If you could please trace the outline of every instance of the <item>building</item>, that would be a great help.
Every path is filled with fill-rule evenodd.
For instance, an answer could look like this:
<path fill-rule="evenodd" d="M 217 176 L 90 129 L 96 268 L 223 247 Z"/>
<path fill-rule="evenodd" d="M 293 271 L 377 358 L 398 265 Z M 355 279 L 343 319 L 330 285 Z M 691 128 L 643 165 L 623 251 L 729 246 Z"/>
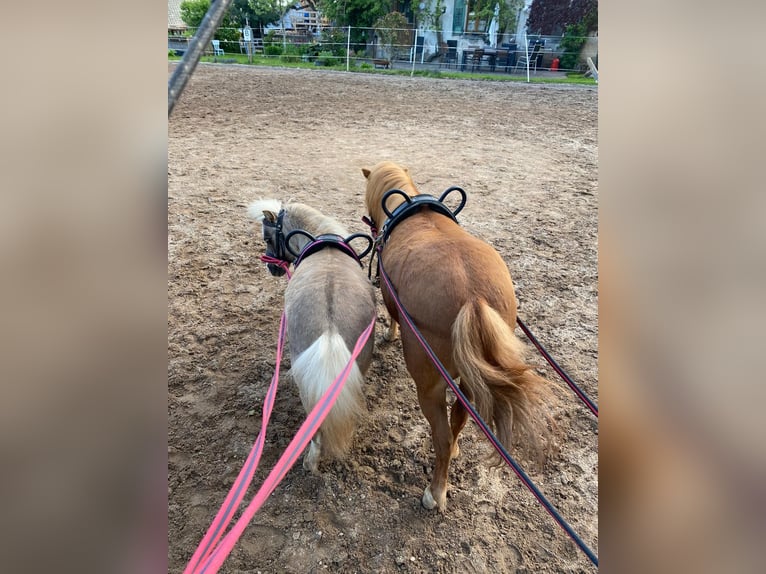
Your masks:
<path fill-rule="evenodd" d="M 187 28 L 181 17 L 180 5 L 183 0 L 168 0 L 168 36 L 183 36 Z"/>
<path fill-rule="evenodd" d="M 317 8 L 315 0 L 296 0 L 288 9 L 282 17 L 277 22 L 268 25 L 264 27 L 263 32 L 265 34 L 271 31 L 282 34 L 283 30 L 286 35 L 312 36 L 318 36 L 322 29 L 328 27 L 329 23 Z"/>

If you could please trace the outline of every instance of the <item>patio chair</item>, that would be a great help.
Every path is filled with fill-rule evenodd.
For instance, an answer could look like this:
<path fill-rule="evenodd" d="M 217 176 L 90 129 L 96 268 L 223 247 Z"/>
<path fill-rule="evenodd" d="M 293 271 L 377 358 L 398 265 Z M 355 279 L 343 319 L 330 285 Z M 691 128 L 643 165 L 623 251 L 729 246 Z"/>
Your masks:
<path fill-rule="evenodd" d="M 480 72 L 482 59 L 484 58 L 485 52 L 483 48 L 479 48 L 472 50 L 466 50 L 464 53 L 466 56 L 465 64 L 471 64 L 471 72 L 475 71 L 478 68 Z"/>
<path fill-rule="evenodd" d="M 447 50 L 444 56 L 443 63 L 449 67 L 450 62 L 454 62 L 456 67 L 458 63 L 457 58 L 457 40 L 447 40 Z"/>
<path fill-rule="evenodd" d="M 498 52 L 497 65 L 503 67 L 506 73 L 510 71 L 515 66 L 517 57 L 517 43 L 503 43 L 500 50 Z"/>
<path fill-rule="evenodd" d="M 542 47 L 542 42 L 535 42 L 534 46 L 530 52 L 528 47 L 517 59 L 514 69 L 514 74 L 520 66 L 524 68 L 528 66 L 536 72 L 539 53 Z"/>
<path fill-rule="evenodd" d="M 224 55 L 224 50 L 220 48 L 220 40 L 212 40 L 212 42 L 214 54 L 216 56 L 220 55 Z"/>
<path fill-rule="evenodd" d="M 424 41 L 424 36 L 416 36 L 416 41 L 415 45 L 411 50 L 411 59 L 414 59 L 416 62 L 423 59 Z"/>

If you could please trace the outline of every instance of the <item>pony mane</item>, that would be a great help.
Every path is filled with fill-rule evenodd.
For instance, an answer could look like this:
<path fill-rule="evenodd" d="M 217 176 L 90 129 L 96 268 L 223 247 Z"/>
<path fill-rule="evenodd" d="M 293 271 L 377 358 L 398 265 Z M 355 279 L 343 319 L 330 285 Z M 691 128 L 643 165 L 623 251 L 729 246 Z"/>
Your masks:
<path fill-rule="evenodd" d="M 284 208 L 290 229 L 302 229 L 314 235 L 327 234 L 336 234 L 345 237 L 348 233 L 344 226 L 334 219 L 305 204 L 288 202 L 285 206 L 277 199 L 267 198 L 254 201 L 248 207 L 248 215 L 253 219 L 260 222 L 264 221 L 264 210 L 277 214 Z"/>
<path fill-rule="evenodd" d="M 367 182 L 365 201 L 368 213 L 380 226 L 385 219 L 381 203 L 384 194 L 391 189 L 400 189 L 411 197 L 420 194 L 407 169 L 391 161 L 382 161 L 370 169 L 363 169 Z M 400 197 L 392 197 L 386 204 L 391 211 L 404 200 Z"/>
<path fill-rule="evenodd" d="M 300 203 L 288 203 L 285 207 L 286 212 L 293 228 L 300 228 L 305 230 L 314 235 L 327 234 L 334 234 L 346 237 L 348 233 L 345 227 L 332 217 L 327 216 L 310 206 Z"/>
<path fill-rule="evenodd" d="M 280 200 L 269 198 L 253 201 L 248 207 L 248 216 L 257 221 L 262 222 L 264 218 L 264 211 L 269 211 L 275 214 L 278 214 L 282 207 Z"/>

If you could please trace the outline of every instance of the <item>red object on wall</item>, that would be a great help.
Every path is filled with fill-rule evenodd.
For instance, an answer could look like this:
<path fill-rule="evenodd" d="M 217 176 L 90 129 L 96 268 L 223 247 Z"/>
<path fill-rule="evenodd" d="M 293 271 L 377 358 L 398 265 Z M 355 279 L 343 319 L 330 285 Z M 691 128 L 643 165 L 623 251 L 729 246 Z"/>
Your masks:
<path fill-rule="evenodd" d="M 555 58 L 552 62 L 551 66 L 551 70 L 554 71 L 558 70 L 559 68 L 559 62 L 560 62 L 559 58 Z"/>

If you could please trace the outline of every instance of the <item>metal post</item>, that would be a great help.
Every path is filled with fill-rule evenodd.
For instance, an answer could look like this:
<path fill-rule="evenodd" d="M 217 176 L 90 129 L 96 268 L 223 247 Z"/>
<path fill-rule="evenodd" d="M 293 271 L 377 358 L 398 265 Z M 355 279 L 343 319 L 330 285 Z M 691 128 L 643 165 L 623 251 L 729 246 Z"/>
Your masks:
<path fill-rule="evenodd" d="M 351 27 L 349 24 L 348 28 L 347 37 L 347 66 L 346 71 L 349 71 L 350 67 L 350 41 L 351 31 Z"/>
<path fill-rule="evenodd" d="M 184 89 L 191 75 L 196 67 L 205 48 L 209 44 L 225 13 L 231 4 L 232 0 L 219 0 L 212 3 L 190 43 L 182 59 L 175 69 L 168 83 L 168 115 L 169 117 L 178 98 Z"/>
<path fill-rule="evenodd" d="M 526 31 L 524 35 L 525 47 L 526 60 L 527 76 L 527 81 L 529 84 L 530 80 L 530 76 L 529 69 L 530 64 L 529 59 L 529 51 L 528 38 L 526 33 Z"/>
<path fill-rule="evenodd" d="M 253 40 L 252 29 L 249 25 L 248 19 L 246 17 L 246 25 L 243 31 L 243 38 L 246 45 L 246 49 L 248 57 L 248 63 L 251 64 L 253 63 Z"/>

